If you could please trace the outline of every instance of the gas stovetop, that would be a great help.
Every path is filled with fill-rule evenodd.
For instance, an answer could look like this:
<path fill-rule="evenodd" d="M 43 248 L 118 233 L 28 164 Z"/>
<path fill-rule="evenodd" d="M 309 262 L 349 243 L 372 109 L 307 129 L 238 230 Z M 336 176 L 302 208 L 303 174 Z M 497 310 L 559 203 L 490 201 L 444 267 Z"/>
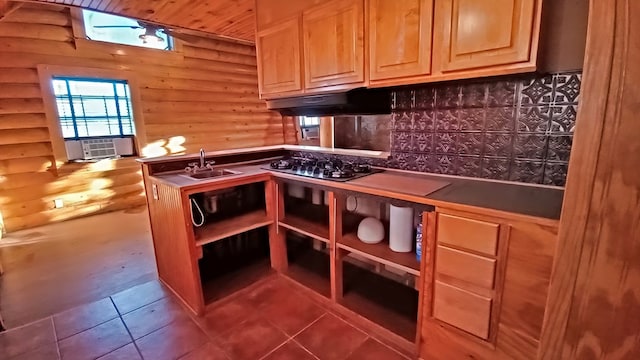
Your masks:
<path fill-rule="evenodd" d="M 378 173 L 384 171 L 379 169 L 373 169 L 370 165 L 357 162 L 344 162 L 340 160 L 323 160 L 303 158 L 284 158 L 286 159 L 277 160 L 270 163 L 269 169 L 275 171 L 302 176 L 308 177 L 342 182 L 366 176 L 374 173 Z"/>

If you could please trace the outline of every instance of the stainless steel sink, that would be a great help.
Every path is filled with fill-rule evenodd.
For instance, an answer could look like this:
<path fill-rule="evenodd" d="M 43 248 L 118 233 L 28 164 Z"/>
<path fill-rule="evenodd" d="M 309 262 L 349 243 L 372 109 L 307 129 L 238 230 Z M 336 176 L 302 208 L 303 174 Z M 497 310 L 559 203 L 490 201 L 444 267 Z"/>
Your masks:
<path fill-rule="evenodd" d="M 207 179 L 225 176 L 232 175 L 240 174 L 240 172 L 226 169 L 211 169 L 213 170 L 199 171 L 194 173 L 180 174 L 182 176 L 194 179 L 202 180 L 203 179 Z"/>

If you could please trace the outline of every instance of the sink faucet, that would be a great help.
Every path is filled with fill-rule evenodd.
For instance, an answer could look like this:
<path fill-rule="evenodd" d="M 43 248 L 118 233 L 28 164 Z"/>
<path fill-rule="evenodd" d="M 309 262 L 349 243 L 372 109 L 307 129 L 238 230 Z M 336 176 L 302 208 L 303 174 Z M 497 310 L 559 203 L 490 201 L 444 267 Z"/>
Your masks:
<path fill-rule="evenodd" d="M 209 170 L 213 170 L 213 166 L 215 163 L 215 161 L 205 161 L 205 151 L 201 148 L 199 152 L 199 162 L 194 162 L 188 163 L 188 166 L 184 169 L 188 173 L 197 173 L 203 171 Z"/>

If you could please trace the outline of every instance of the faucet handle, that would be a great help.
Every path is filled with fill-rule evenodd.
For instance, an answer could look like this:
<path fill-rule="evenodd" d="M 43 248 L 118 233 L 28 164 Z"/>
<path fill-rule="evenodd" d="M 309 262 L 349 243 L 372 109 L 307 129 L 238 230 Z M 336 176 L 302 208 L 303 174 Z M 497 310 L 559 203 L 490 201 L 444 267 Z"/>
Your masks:
<path fill-rule="evenodd" d="M 188 166 L 189 167 L 196 168 L 200 165 L 196 162 L 192 162 L 187 164 Z"/>

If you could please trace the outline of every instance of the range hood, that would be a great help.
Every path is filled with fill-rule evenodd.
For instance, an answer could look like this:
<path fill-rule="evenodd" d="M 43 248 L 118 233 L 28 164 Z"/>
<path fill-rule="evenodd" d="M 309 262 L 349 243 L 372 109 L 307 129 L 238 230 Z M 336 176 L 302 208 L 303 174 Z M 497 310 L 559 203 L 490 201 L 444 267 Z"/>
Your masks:
<path fill-rule="evenodd" d="M 268 109 L 278 111 L 283 115 L 288 116 L 318 116 L 351 115 L 389 114 L 391 111 L 391 95 L 389 89 L 372 89 L 358 88 L 347 92 L 339 93 L 314 95 L 268 100 L 267 105 Z"/>

